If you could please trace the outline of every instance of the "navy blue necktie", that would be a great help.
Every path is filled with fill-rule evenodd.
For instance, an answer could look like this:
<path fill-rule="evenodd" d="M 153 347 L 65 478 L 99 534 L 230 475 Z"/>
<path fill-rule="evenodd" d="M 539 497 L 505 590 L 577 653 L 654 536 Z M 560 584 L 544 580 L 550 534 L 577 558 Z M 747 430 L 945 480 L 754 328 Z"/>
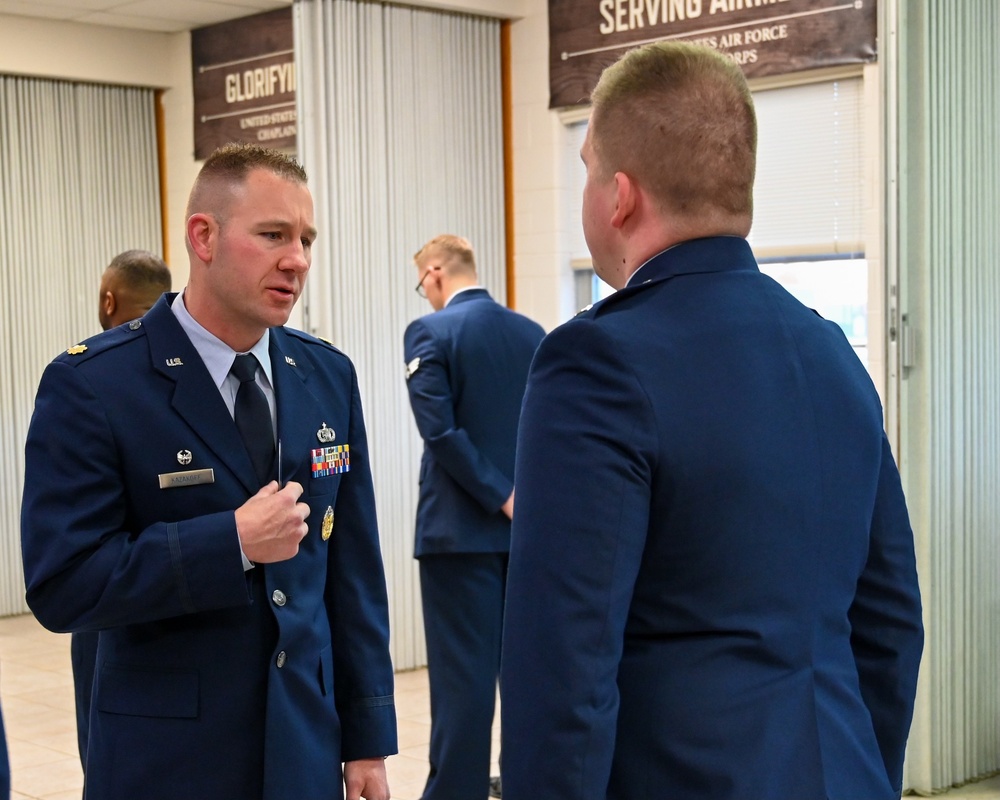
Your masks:
<path fill-rule="evenodd" d="M 274 455 L 274 447 L 271 416 L 268 404 L 263 392 L 257 384 L 255 379 L 258 362 L 253 354 L 236 355 L 230 371 L 240 382 L 235 401 L 234 416 L 235 422 L 249 455 L 257 476 L 262 485 L 270 479 Z"/>

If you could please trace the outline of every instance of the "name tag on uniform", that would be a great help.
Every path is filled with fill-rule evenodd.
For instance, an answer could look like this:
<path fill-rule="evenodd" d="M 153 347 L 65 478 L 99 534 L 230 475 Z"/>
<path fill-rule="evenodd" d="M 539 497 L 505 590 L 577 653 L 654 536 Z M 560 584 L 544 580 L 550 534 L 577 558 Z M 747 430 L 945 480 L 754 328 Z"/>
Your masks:
<path fill-rule="evenodd" d="M 159 488 L 166 489 L 195 485 L 214 483 L 214 470 L 210 468 L 205 469 L 158 474 Z"/>

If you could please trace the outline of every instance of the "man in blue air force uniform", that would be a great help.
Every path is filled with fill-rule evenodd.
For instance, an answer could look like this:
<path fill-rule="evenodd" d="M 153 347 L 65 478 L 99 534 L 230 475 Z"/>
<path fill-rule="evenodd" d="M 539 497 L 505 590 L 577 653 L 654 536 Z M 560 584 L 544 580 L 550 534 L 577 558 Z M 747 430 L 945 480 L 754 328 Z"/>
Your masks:
<path fill-rule="evenodd" d="M 481 800 L 497 788 L 489 780 L 491 737 L 499 663 L 511 515 L 514 501 L 513 472 L 518 420 L 530 361 L 544 333 L 540 325 L 498 304 L 477 282 L 474 254 L 469 241 L 449 234 L 432 238 L 414 257 L 419 279 L 417 288 L 436 311 L 412 322 L 405 331 L 404 344 L 409 400 L 425 448 L 421 462 L 415 553 L 419 563 L 431 700 L 430 772 L 423 796 L 424 800 Z"/>
<path fill-rule="evenodd" d="M 714 51 L 688 44 L 662 43 L 632 51 L 605 72 L 593 94 L 592 116 L 582 152 L 588 175 L 583 198 L 583 226 L 598 274 L 619 292 L 552 332 L 538 348 L 525 394 L 515 471 L 518 502 L 512 533 L 501 681 L 503 784 L 505 800 L 682 800 L 888 800 L 899 796 L 923 637 L 912 533 L 896 466 L 886 440 L 878 395 L 844 335 L 759 272 L 745 238 L 750 228 L 757 129 L 750 94 L 739 68 Z"/>
<path fill-rule="evenodd" d="M 323 342 L 283 326 L 305 282 L 315 230 L 306 175 L 293 160 L 262 147 L 231 145 L 217 151 L 204 163 L 189 200 L 186 236 L 192 271 L 183 295 L 165 295 L 143 318 L 74 346 L 48 366 L 42 378 L 27 441 L 22 536 L 28 605 L 51 630 L 100 630 L 87 767 L 87 800 L 175 800 L 186 797 L 220 800 L 324 800 L 341 797 L 389 800 L 383 757 L 396 751 L 392 669 L 388 652 L 387 606 L 364 424 L 354 368 L 346 356 Z"/>

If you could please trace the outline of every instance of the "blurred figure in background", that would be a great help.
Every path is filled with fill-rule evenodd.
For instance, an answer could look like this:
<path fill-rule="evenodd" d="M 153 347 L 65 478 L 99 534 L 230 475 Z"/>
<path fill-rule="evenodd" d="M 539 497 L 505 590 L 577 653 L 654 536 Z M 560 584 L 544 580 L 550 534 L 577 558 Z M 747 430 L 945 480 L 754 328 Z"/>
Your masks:
<path fill-rule="evenodd" d="M 144 315 L 162 294 L 171 290 L 171 274 L 163 259 L 146 250 L 132 249 L 123 252 L 114 257 L 102 275 L 100 287 L 99 322 L 104 331 Z M 90 707 L 99 632 L 85 631 L 71 634 L 71 659 L 74 682 L 79 751 L 85 777 Z"/>
<path fill-rule="evenodd" d="M 513 468 L 519 413 L 530 362 L 544 331 L 538 324 L 498 304 L 478 282 L 474 252 L 466 238 L 442 234 L 428 241 L 414 257 L 418 293 L 429 301 L 435 312 L 413 321 L 404 332 L 404 347 L 408 393 L 416 424 L 425 446 L 421 463 L 415 551 L 419 566 L 431 701 L 430 771 L 423 800 L 478 800 L 499 794 L 499 780 L 489 778 L 492 730 L 498 674 L 511 519 L 514 501 Z"/>

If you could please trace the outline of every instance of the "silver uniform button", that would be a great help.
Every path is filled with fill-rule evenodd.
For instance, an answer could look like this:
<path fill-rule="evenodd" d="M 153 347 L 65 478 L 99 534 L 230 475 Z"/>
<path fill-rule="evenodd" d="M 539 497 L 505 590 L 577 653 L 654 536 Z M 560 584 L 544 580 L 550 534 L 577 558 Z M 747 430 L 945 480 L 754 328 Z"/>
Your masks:
<path fill-rule="evenodd" d="M 280 651 L 277 656 L 276 660 L 276 664 L 279 669 L 285 665 L 287 658 L 286 651 Z"/>
<path fill-rule="evenodd" d="M 272 600 L 274 604 L 280 607 L 286 606 L 287 598 L 286 596 L 281 590 L 275 589 L 272 594 Z"/>

